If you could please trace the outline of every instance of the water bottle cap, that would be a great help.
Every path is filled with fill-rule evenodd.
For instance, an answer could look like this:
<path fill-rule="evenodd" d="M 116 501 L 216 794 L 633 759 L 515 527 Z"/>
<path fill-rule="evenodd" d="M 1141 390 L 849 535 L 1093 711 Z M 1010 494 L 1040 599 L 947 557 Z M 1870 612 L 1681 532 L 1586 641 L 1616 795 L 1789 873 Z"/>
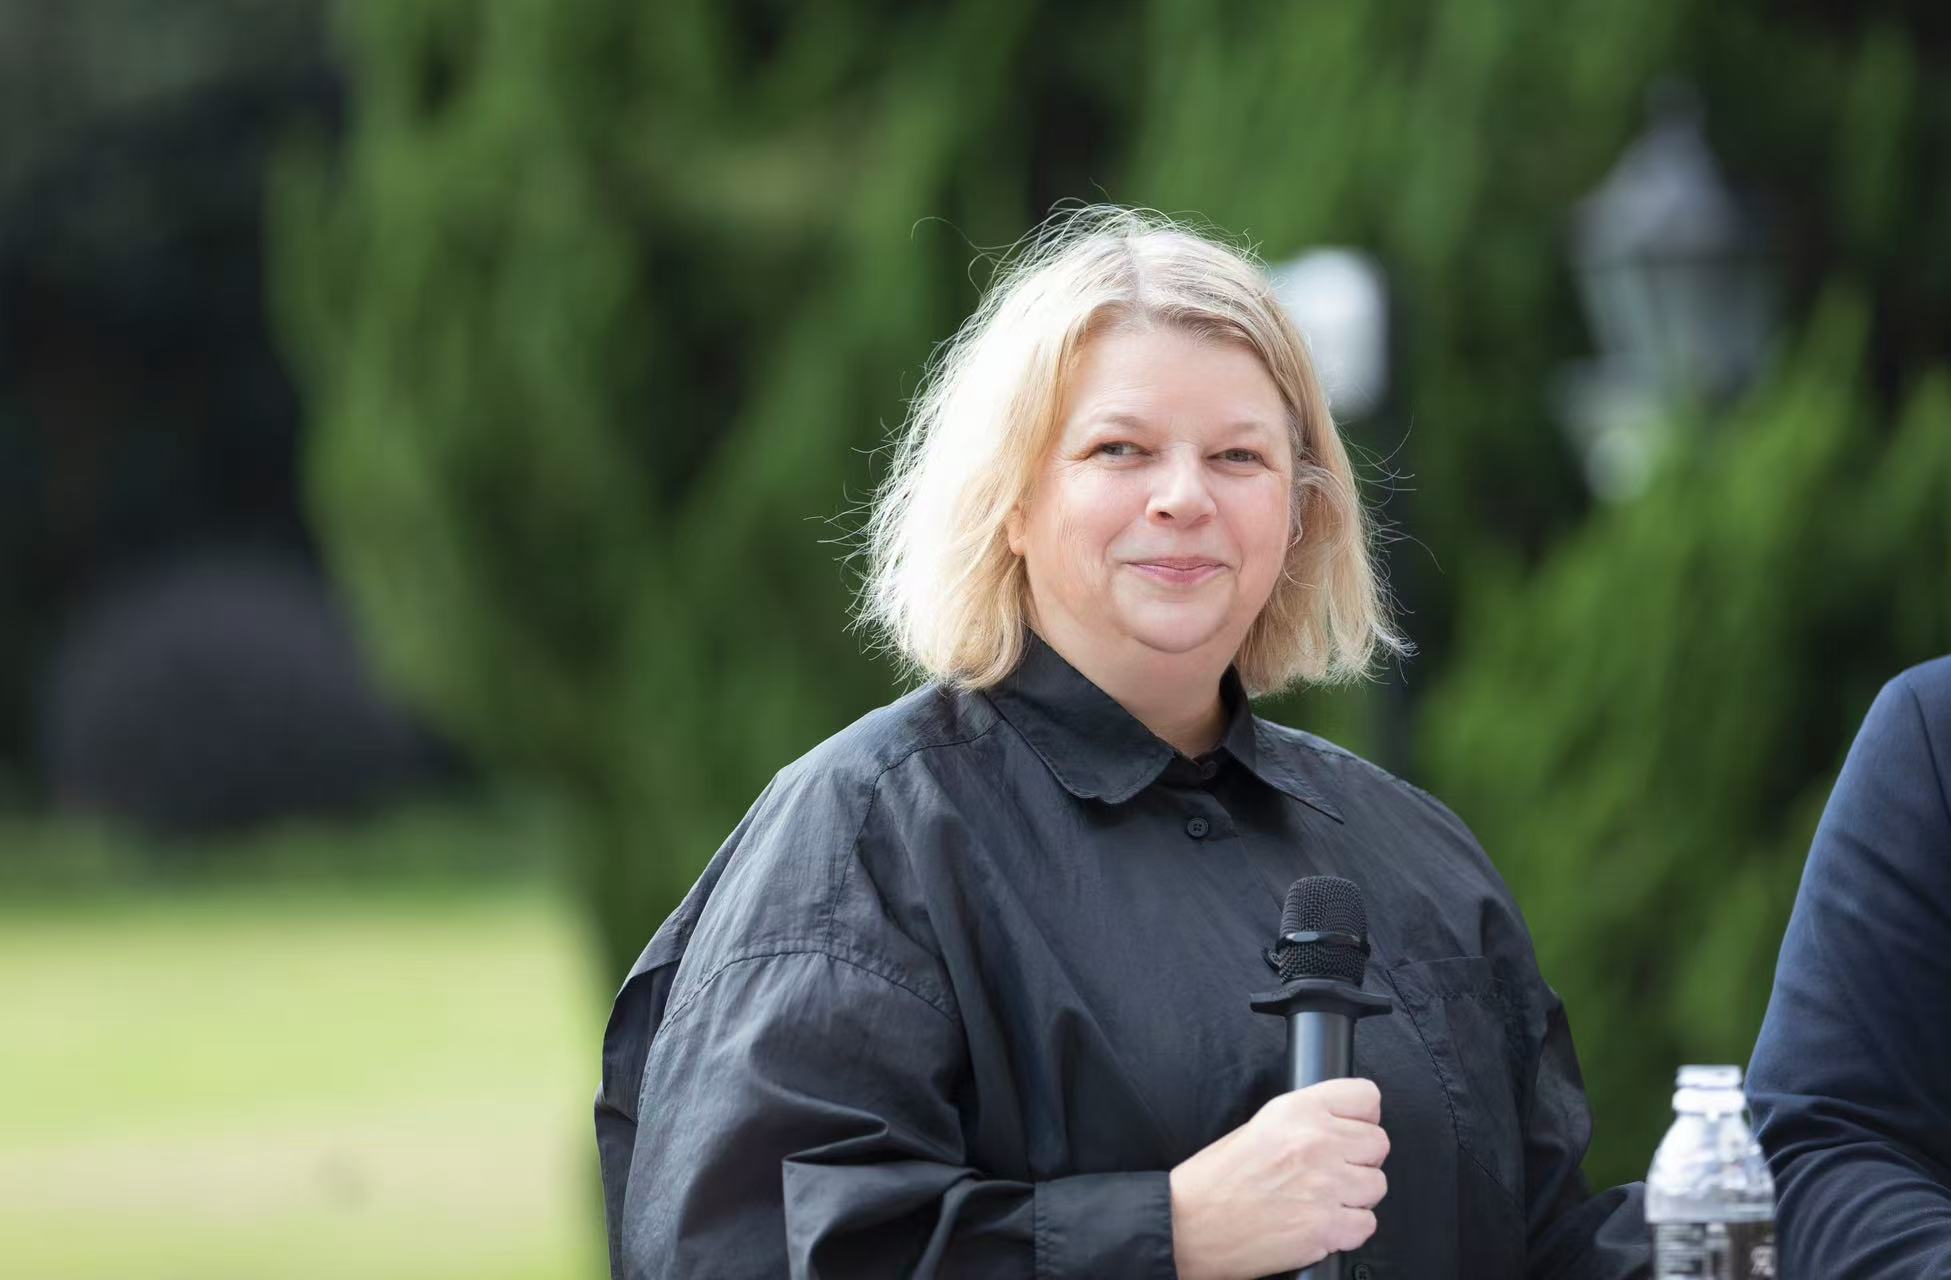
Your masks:
<path fill-rule="evenodd" d="M 1740 1089 L 1742 1081 L 1742 1069 L 1736 1065 L 1683 1065 L 1677 1070 L 1676 1085 L 1683 1089 Z"/>
<path fill-rule="evenodd" d="M 1745 1112 L 1746 1102 L 1741 1086 L 1741 1068 L 1730 1065 L 1685 1065 L 1678 1070 L 1672 1104 L 1675 1112 L 1710 1116 Z"/>

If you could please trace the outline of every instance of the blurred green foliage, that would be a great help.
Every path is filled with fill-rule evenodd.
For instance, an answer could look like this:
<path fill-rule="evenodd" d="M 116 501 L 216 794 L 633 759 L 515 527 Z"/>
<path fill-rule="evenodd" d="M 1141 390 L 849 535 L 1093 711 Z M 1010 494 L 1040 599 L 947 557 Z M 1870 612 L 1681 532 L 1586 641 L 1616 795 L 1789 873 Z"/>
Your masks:
<path fill-rule="evenodd" d="M 1780 13 L 1758 3 L 1479 0 L 1278 6 L 945 4 L 361 3 L 342 13 L 353 91 L 347 143 L 294 150 L 276 186 L 274 250 L 282 315 L 314 415 L 309 478 L 319 531 L 395 683 L 498 768 L 559 787 L 582 817 L 587 896 L 618 975 L 772 771 L 892 691 L 849 634 L 839 535 L 932 344 L 952 332 L 983 282 L 975 246 L 1009 243 L 1063 196 L 1189 210 L 1250 238 L 1274 261 L 1319 242 L 1361 245 L 1391 271 L 1399 359 L 1389 411 L 1349 432 L 1390 501 L 1394 580 L 1412 611 L 1425 780 L 1475 824 L 1529 912 L 1550 977 L 1566 992 L 1602 1110 L 1597 1173 L 1639 1170 L 1676 1060 L 1744 1056 L 1813 813 L 1868 693 L 1898 666 L 1951 645 L 1943 616 L 1943 393 L 1931 375 L 1951 305 L 1951 242 L 1931 234 L 1951 177 L 1927 160 L 1951 140 L 1943 44 L 1900 6 Z M 1796 358 L 1687 449 L 1639 504 L 1591 514 L 1547 396 L 1559 368 L 1588 351 L 1566 260 L 1566 218 L 1642 125 L 1644 90 L 1663 71 L 1700 85 L 1709 135 L 1737 183 L 1769 193 Z M 1321 728 L 1315 699 L 1267 710 Z"/>
<path fill-rule="evenodd" d="M 866 455 L 932 339 L 947 332 L 973 296 L 946 235 L 924 265 L 907 234 L 919 213 L 1018 174 L 1032 138 L 1000 146 L 980 113 L 1011 98 L 986 48 L 1013 47 L 1009 11 L 964 6 L 958 33 L 917 17 L 870 23 L 827 9 L 828 32 L 763 59 L 758 34 L 705 7 L 520 4 L 351 7 L 345 32 L 357 79 L 350 146 L 331 160 L 295 161 L 282 184 L 278 254 L 285 310 L 316 421 L 309 476 L 322 539 L 374 636 L 381 665 L 455 736 L 496 765 L 559 785 L 586 813 L 589 898 L 619 974 L 773 770 L 884 696 L 890 682 L 846 632 L 848 592 L 828 518 L 871 480 Z"/>
<path fill-rule="evenodd" d="M 1802 861 L 1843 751 L 1883 679 L 1925 655 L 1951 649 L 1951 379 L 1936 370 L 1913 387 L 1893 432 L 1886 430 L 1864 393 L 1866 309 L 1859 295 L 1841 291 L 1820 307 L 1779 377 L 1718 423 L 1694 423 L 1701 445 L 1678 455 L 1639 501 L 1602 513 L 1558 547 L 1536 573 L 1486 576 L 1474 583 L 1449 679 L 1423 706 L 1428 771 L 1438 790 L 1471 823 L 1523 900 L 1545 972 L 1566 998 L 1595 1110 L 1609 1134 L 1590 1172 L 1611 1181 L 1640 1176 L 1669 1117 L 1664 1087 L 1680 1062 L 1746 1062 L 1767 1002 L 1777 949 Z"/>

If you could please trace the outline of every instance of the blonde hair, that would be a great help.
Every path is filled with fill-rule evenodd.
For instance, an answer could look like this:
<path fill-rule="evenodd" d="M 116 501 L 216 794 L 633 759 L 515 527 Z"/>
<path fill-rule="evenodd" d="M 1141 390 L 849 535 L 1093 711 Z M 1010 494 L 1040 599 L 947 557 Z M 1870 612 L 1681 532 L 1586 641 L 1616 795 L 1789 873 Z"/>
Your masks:
<path fill-rule="evenodd" d="M 1379 649 L 1406 654 L 1410 645 L 1388 625 L 1386 594 L 1371 558 L 1372 528 L 1358 496 L 1354 474 L 1303 343 L 1253 255 L 1153 212 L 1095 205 L 1059 213 L 1025 238 L 969 320 L 932 356 L 862 533 L 868 568 L 856 602 L 856 626 L 871 628 L 914 673 L 965 688 L 987 688 L 1015 669 L 1025 649 L 1027 576 L 1022 560 L 1008 546 L 1005 527 L 1010 511 L 1029 494 L 1059 427 L 1065 388 L 1084 345 L 1113 326 L 1156 324 L 1247 347 L 1259 357 L 1287 405 L 1293 459 L 1293 535 L 1281 576 L 1235 657 L 1245 687 L 1257 697 L 1301 682 L 1338 683 L 1365 677 Z"/>

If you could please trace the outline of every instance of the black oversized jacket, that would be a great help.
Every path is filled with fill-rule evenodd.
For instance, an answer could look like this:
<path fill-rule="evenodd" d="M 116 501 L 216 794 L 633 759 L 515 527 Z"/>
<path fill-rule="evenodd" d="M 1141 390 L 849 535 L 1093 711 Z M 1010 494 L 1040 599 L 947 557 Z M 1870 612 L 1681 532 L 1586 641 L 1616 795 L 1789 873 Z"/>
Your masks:
<path fill-rule="evenodd" d="M 1647 1254 L 1637 1186 L 1590 1196 L 1578 1170 L 1591 1128 L 1565 1014 L 1539 974 L 1519 910 L 1467 828 L 1431 796 L 1317 737 L 1254 717 L 1232 670 L 1223 685 L 1231 720 L 1221 747 L 1194 762 L 1174 751 L 1036 636 L 1021 667 L 987 694 L 926 687 L 865 717 L 777 774 L 643 953 L 618 996 L 605 1040 L 597 1122 L 614 1272 L 624 1278 L 941 1276 L 1159 1279 L 1174 1276 L 1167 1170 L 1243 1122 L 1284 1086 L 1283 1026 L 1248 1009 L 1248 994 L 1274 985 L 1263 954 L 1295 877 L 1332 872 L 1363 887 L 1374 948 L 1365 986 L 1393 998 L 1397 1012 L 1359 1024 L 1355 1070 L 1379 1083 L 1392 1150 L 1375 1236 L 1347 1261 L 1350 1280 L 1639 1276 Z"/>

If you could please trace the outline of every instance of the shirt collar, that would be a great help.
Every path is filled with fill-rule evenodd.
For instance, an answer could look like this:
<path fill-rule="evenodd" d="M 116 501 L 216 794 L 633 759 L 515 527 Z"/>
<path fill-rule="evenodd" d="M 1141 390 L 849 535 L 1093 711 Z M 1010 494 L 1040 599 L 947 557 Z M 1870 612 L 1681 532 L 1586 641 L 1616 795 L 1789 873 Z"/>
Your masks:
<path fill-rule="evenodd" d="M 1063 786 L 1077 797 L 1123 803 L 1152 783 L 1181 755 L 1071 664 L 1032 629 L 1019 666 L 985 694 L 1007 721 L 1019 732 Z M 1342 818 L 1295 766 L 1292 751 L 1268 724 L 1253 714 L 1236 666 L 1230 664 L 1221 679 L 1221 693 L 1229 721 L 1215 752 L 1227 754 L 1264 783 L 1340 822 Z"/>

